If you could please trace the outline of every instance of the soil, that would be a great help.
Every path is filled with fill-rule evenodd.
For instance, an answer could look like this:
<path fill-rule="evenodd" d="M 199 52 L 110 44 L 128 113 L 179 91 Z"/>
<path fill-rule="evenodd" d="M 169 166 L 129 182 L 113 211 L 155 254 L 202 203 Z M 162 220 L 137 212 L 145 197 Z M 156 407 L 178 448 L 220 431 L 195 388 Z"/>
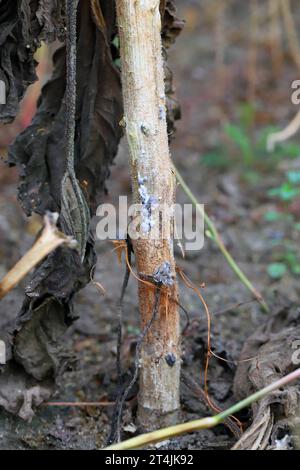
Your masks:
<path fill-rule="evenodd" d="M 170 60 L 183 113 L 171 150 L 175 163 L 190 187 L 217 225 L 227 247 L 241 268 L 264 296 L 272 311 L 266 315 L 232 271 L 213 241 L 206 237 L 203 250 L 186 253 L 185 260 L 177 247 L 177 264 L 198 284 L 205 283 L 202 293 L 209 307 L 212 321 L 212 350 L 229 362 L 212 357 L 210 364 L 208 382 L 210 396 L 221 410 L 236 402 L 233 392 L 233 383 L 238 359 L 245 341 L 274 311 L 280 298 L 287 298 L 297 304 L 300 292 L 299 278 L 288 270 L 280 280 L 271 279 L 267 272 L 268 265 L 275 260 L 278 247 L 273 241 L 289 239 L 295 244 L 299 243 L 300 232 L 278 221 L 265 223 L 264 215 L 278 203 L 268 196 L 268 189 L 282 184 L 286 168 L 300 166 L 300 157 L 291 161 L 282 159 L 280 164 L 267 169 L 255 164 L 251 171 L 233 156 L 228 167 L 208 166 L 202 157 L 218 144 L 222 145 L 222 126 L 225 121 L 234 122 L 238 106 L 249 99 L 253 86 L 248 79 L 248 58 L 251 47 L 251 33 L 246 8 L 228 11 L 225 27 L 225 64 L 221 65 L 216 57 L 217 39 L 214 30 L 213 12 L 208 1 L 178 0 L 180 16 L 188 20 L 185 29 L 171 53 Z M 74 309 L 79 318 L 70 329 L 66 338 L 66 346 L 74 358 L 71 369 L 64 373 L 52 402 L 107 402 L 106 406 L 89 406 L 85 407 L 44 405 L 38 409 L 32 423 L 27 423 L 0 410 L 0 449 L 101 449 L 105 444 L 110 428 L 113 407 L 109 405 L 116 397 L 117 378 L 116 369 L 116 349 L 118 302 L 125 269 L 119 262 L 112 242 L 98 240 L 96 244 L 98 259 L 94 280 L 105 288 L 104 296 L 92 283 L 77 295 Z M 190 325 L 183 336 L 183 371 L 185 376 L 193 377 L 195 384 L 182 383 L 182 422 L 214 414 L 199 392 L 199 387 L 204 388 L 204 366 L 207 343 L 207 324 L 203 306 L 193 293 L 181 284 L 180 299 L 189 314 Z M 257 112 L 253 132 L 274 124 L 284 126 L 296 111 L 290 100 L 290 82 L 297 78 L 297 70 L 285 51 L 281 71 L 276 75 L 270 63 L 268 43 L 263 33 L 257 59 L 255 100 Z M 0 277 L 4 274 L 31 245 L 40 222 L 37 218 L 26 219 L 16 199 L 17 177 L 15 170 L 0 166 Z M 170 440 L 156 446 L 162 449 L 230 449 L 238 438 L 226 425 Z M 131 277 L 126 294 L 124 305 L 124 339 L 122 357 L 128 380 L 133 368 L 135 346 L 139 331 L 136 281 Z M 108 194 L 102 201 L 117 203 L 119 195 L 131 194 L 127 146 L 123 142 L 108 184 Z M 1 302 L 0 328 L 8 330 L 11 326 L 22 302 L 25 281 Z M 123 438 L 132 437 L 136 431 L 136 399 L 138 388 L 136 384 L 127 400 L 123 420 Z M 246 410 L 238 416 L 245 425 L 249 422 L 251 411 Z M 189 202 L 178 187 L 179 203 Z M 300 215 L 300 205 L 296 200 L 294 211 Z M 255 182 L 251 176 L 254 171 L 257 176 Z M 182 325 L 184 329 L 186 319 L 183 314 Z"/>

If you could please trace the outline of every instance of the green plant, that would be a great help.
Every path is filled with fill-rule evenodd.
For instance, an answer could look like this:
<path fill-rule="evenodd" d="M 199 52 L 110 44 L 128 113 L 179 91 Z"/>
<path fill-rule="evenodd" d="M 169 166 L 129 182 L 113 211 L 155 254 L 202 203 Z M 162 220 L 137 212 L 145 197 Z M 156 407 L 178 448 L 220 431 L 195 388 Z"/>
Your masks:
<path fill-rule="evenodd" d="M 300 195 L 300 171 L 287 171 L 286 174 L 286 178 L 284 182 L 279 186 L 271 189 L 267 192 L 270 197 L 274 196 L 278 197 L 282 201 L 291 201 Z"/>
<path fill-rule="evenodd" d="M 259 291 L 256 289 L 248 278 L 237 264 L 227 249 L 213 221 L 202 208 L 201 206 L 178 170 L 173 163 L 173 170 L 176 176 L 176 178 L 182 189 L 191 201 L 196 209 L 204 219 L 207 226 L 206 235 L 210 238 L 214 240 L 229 265 L 241 281 L 250 291 L 254 296 L 260 303 L 262 307 L 265 312 L 269 312 L 269 308 Z"/>
<path fill-rule="evenodd" d="M 201 162 L 209 167 L 221 169 L 229 169 L 233 164 L 244 166 L 242 177 L 247 183 L 253 186 L 257 184 L 264 174 L 273 171 L 284 158 L 294 159 L 300 156 L 300 145 L 287 141 L 277 145 L 272 153 L 267 151 L 267 142 L 268 136 L 279 130 L 273 127 L 267 127 L 254 134 L 254 128 L 256 111 L 254 106 L 248 103 L 242 103 L 238 109 L 236 123 L 226 123 L 223 128 L 223 142 L 216 145 L 210 152 L 203 155 Z M 300 197 L 300 170 L 286 171 L 284 179 L 281 184 L 269 190 L 266 194 L 271 198 L 276 198 L 280 206 L 280 210 L 272 210 L 265 213 L 265 221 L 269 223 L 281 223 L 292 230 L 300 230 L 300 223 L 290 212 L 289 206 L 295 199 Z M 272 241 L 278 250 L 274 260 L 267 267 L 267 272 L 272 279 L 281 279 L 286 273 L 290 272 L 295 275 L 300 275 L 300 259 L 295 248 L 291 246 L 290 239 Z"/>
<path fill-rule="evenodd" d="M 280 279 L 289 271 L 296 276 L 300 276 L 300 259 L 297 253 L 297 248 L 290 248 L 286 247 L 277 257 L 278 261 L 270 263 L 267 268 L 267 272 L 272 279 Z"/>
<path fill-rule="evenodd" d="M 285 273 L 286 273 L 287 269 L 286 265 L 283 263 L 275 262 L 277 263 L 270 263 L 267 268 L 267 271 L 269 275 L 272 279 L 278 279 L 282 278 Z"/>
<path fill-rule="evenodd" d="M 267 151 L 267 139 L 269 135 L 279 130 L 273 126 L 269 126 L 257 132 L 254 132 L 255 116 L 256 111 L 254 106 L 246 102 L 239 105 L 238 109 L 236 122 L 228 122 L 223 126 L 221 142 L 217 144 L 208 152 L 203 155 L 201 161 L 204 165 L 214 168 L 225 169 L 229 168 L 232 164 L 241 164 L 245 167 L 246 171 L 244 175 L 249 182 L 255 184 L 260 177 L 260 173 L 274 168 L 284 157 L 293 158 L 300 156 L 300 145 L 289 141 L 278 144 L 272 153 Z"/>
<path fill-rule="evenodd" d="M 241 126 L 229 123 L 224 125 L 224 132 L 229 139 L 236 145 L 240 152 L 242 157 L 243 163 L 247 166 L 251 166 L 255 157 L 255 148 L 254 148 L 250 137 Z"/>
<path fill-rule="evenodd" d="M 274 256 L 274 261 L 267 266 L 267 270 L 268 274 L 272 279 L 277 280 L 281 279 L 285 274 L 289 272 L 296 276 L 300 276 L 300 257 L 298 253 L 298 247 L 296 243 L 288 239 L 281 240 L 273 240 L 272 245 L 274 253 L 276 249 L 276 252 Z M 291 214 L 278 213 L 279 219 L 276 220 L 286 221 L 292 229 L 298 230 L 299 223 L 296 223 L 291 215 Z M 274 219 L 272 221 L 268 220 L 272 223 Z"/>
<path fill-rule="evenodd" d="M 265 220 L 268 222 L 280 222 L 284 223 L 285 228 L 290 230 L 299 231 L 300 229 L 300 223 L 290 211 L 290 206 L 293 201 L 300 197 L 300 171 L 293 170 L 285 172 L 285 179 L 279 186 L 275 187 L 268 191 L 268 195 L 273 198 L 276 198 L 281 205 L 281 211 L 271 211 L 265 214 Z M 288 239 L 282 240 L 279 252 L 276 257 L 276 262 L 270 264 L 267 269 L 271 278 L 275 279 L 279 279 L 288 271 L 295 275 L 300 275 L 300 258 L 298 254 L 298 249 L 292 241 Z"/>

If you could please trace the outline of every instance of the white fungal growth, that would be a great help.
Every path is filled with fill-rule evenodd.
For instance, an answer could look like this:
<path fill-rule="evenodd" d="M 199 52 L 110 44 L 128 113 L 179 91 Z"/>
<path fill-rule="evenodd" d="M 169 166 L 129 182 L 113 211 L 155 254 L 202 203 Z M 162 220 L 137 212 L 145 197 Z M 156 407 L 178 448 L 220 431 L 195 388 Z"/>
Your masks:
<path fill-rule="evenodd" d="M 159 120 L 161 120 L 165 119 L 166 115 L 166 113 L 165 106 L 161 105 L 159 107 Z"/>
<path fill-rule="evenodd" d="M 150 195 L 147 188 L 145 184 L 148 180 L 147 176 L 142 177 L 138 174 L 138 184 L 139 186 L 138 191 L 140 199 L 142 205 L 142 209 L 141 213 L 142 217 L 141 228 L 144 233 L 148 233 L 154 225 L 154 221 L 152 215 L 152 211 L 157 205 L 157 198 Z"/>

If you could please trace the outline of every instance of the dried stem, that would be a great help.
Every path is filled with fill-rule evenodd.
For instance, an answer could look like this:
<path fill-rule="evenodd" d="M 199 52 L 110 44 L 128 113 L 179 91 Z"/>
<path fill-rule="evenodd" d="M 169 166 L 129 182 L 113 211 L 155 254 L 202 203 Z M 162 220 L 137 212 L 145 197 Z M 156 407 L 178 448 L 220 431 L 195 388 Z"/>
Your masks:
<path fill-rule="evenodd" d="M 197 431 L 214 427 L 221 423 L 230 416 L 238 412 L 242 409 L 263 398 L 267 395 L 288 384 L 300 378 L 300 368 L 253 394 L 224 411 L 212 417 L 201 419 L 159 430 L 132 438 L 117 445 L 111 446 L 104 450 L 123 450 L 136 449 L 187 433 Z"/>
<path fill-rule="evenodd" d="M 43 231 L 40 237 L 33 246 L 16 264 L 5 276 L 0 283 L 0 300 L 10 292 L 34 267 L 50 253 L 63 244 L 73 247 L 77 244 L 71 237 L 69 237 L 57 230 L 56 223 L 58 215 L 56 214 L 52 214 L 44 217 L 45 225 Z"/>
<path fill-rule="evenodd" d="M 284 142 L 293 137 L 299 131 L 300 127 L 300 111 L 297 112 L 297 113 L 284 129 L 280 131 L 273 133 L 270 134 L 267 139 L 267 149 L 269 152 L 273 152 L 277 144 Z"/>
<path fill-rule="evenodd" d="M 169 299 L 177 299 L 177 287 L 173 249 L 173 215 L 163 221 L 163 232 L 153 238 L 153 230 L 160 229 L 159 216 L 159 207 L 172 208 L 175 198 L 175 182 L 169 152 L 166 117 L 165 91 L 161 37 L 161 21 L 159 8 L 160 0 L 117 0 L 117 12 L 120 40 L 121 60 L 126 132 L 130 153 L 134 202 L 140 204 L 141 209 L 135 220 L 139 221 L 140 237 L 133 242 L 139 276 L 153 280 L 157 272 L 158 282 L 162 282 L 165 292 L 160 296 L 157 316 L 143 342 L 140 363 L 139 421 L 142 427 L 149 430 L 176 420 L 179 407 L 180 345 L 178 303 Z M 155 289 L 144 283 L 139 283 L 139 308 L 143 330 L 151 318 L 155 302 Z"/>

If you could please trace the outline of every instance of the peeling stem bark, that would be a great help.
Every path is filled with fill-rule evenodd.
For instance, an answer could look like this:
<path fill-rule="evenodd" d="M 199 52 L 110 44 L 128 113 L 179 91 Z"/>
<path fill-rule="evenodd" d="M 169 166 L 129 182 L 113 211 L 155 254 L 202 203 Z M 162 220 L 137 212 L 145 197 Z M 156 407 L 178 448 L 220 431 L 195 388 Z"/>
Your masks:
<path fill-rule="evenodd" d="M 125 117 L 124 121 L 130 153 L 134 203 L 140 204 L 139 223 L 141 237 L 133 241 L 139 277 L 150 280 L 156 279 L 160 285 L 159 309 L 155 320 L 142 345 L 140 363 L 139 420 L 141 427 L 147 430 L 172 424 L 177 418 L 179 407 L 180 357 L 180 330 L 178 308 L 176 301 L 178 297 L 173 248 L 173 207 L 175 200 L 175 179 L 172 169 L 168 143 L 161 36 L 161 21 L 159 9 L 159 0 L 117 0 L 117 11 L 120 41 L 123 90 Z M 155 299 L 155 288 L 139 281 L 139 306 L 142 329 L 152 317 Z M 169 215 L 165 210 L 163 222 L 159 222 L 159 213 L 162 208 L 169 209 Z M 156 234 L 153 240 L 153 230 Z"/>

